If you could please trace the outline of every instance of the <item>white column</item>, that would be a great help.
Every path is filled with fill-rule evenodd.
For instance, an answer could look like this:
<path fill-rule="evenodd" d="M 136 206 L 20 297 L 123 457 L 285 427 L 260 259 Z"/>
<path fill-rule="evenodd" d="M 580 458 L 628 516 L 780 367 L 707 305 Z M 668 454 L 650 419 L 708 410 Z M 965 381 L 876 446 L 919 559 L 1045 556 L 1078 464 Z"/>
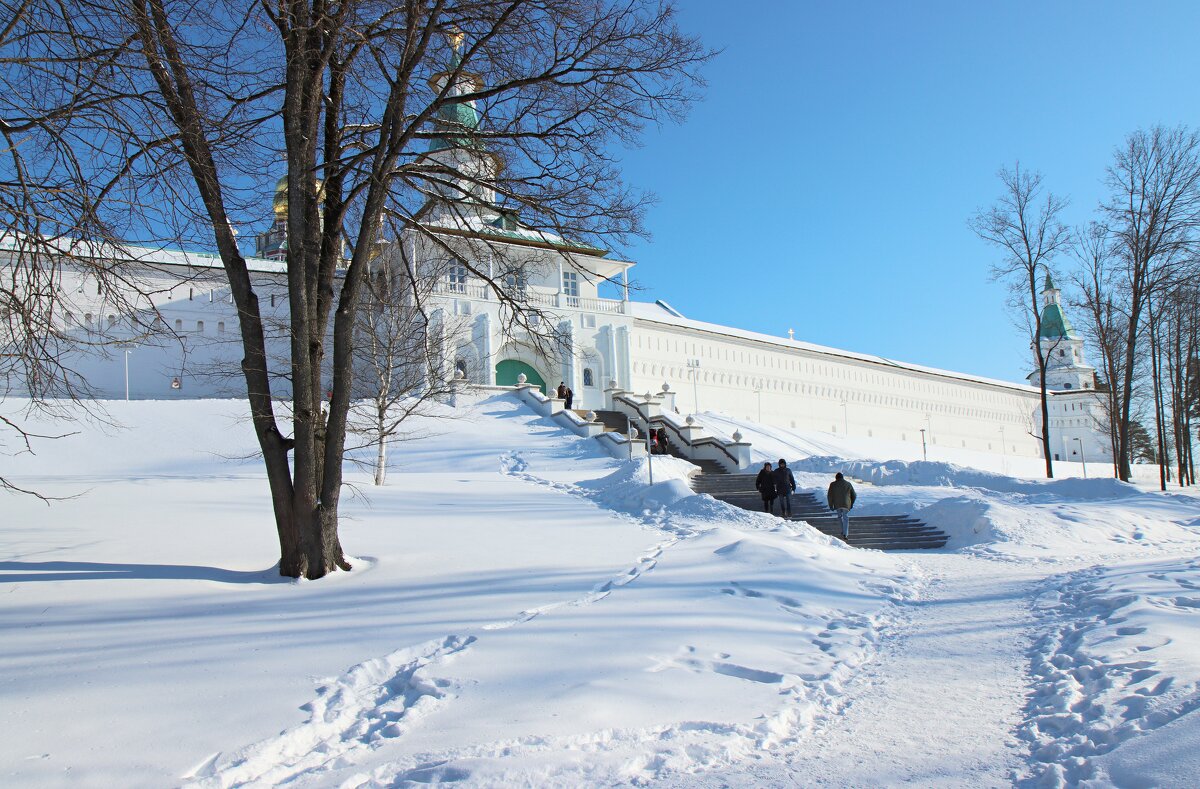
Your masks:
<path fill-rule="evenodd" d="M 630 358 L 629 331 L 628 327 L 622 326 L 617 328 L 616 349 L 616 354 L 617 359 L 614 377 L 622 388 L 629 390 L 632 385 Z"/>

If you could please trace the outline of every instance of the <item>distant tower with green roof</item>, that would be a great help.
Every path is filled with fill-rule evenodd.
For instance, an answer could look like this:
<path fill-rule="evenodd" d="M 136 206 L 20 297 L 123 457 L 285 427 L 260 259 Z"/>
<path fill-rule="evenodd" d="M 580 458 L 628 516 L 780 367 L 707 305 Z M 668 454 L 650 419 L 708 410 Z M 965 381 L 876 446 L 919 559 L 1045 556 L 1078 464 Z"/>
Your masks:
<path fill-rule="evenodd" d="M 456 205 L 450 212 L 459 216 L 466 206 L 478 211 L 491 209 L 495 201 L 495 193 L 492 186 L 503 167 L 500 156 L 486 149 L 480 138 L 482 119 L 475 100 L 467 97 L 478 93 L 483 87 L 480 76 L 463 68 L 461 54 L 464 38 L 461 32 L 451 31 L 447 36 L 452 49 L 446 69 L 432 75 L 429 80 L 430 89 L 445 99 L 431 120 L 431 131 L 437 135 L 431 138 L 424 160 L 432 166 L 445 168 L 441 173 L 434 171 L 435 190 L 446 201 Z"/>
<path fill-rule="evenodd" d="M 1051 275 L 1047 272 L 1042 293 L 1041 327 L 1038 341 L 1047 360 L 1046 380 L 1048 388 L 1055 391 L 1089 390 L 1094 388 L 1095 368 L 1087 364 L 1084 354 L 1083 340 L 1079 337 L 1064 313 L 1061 304 L 1061 292 L 1055 285 Z M 1035 358 L 1035 370 L 1027 377 L 1031 385 L 1038 386 L 1038 375 Z"/>

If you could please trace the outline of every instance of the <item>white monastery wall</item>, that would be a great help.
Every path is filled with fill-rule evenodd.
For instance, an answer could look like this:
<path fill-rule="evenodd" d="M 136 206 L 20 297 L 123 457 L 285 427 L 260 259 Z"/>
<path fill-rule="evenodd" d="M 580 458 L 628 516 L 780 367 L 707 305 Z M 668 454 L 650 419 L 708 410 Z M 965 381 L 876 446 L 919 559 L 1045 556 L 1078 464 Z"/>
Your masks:
<path fill-rule="evenodd" d="M 1032 388 L 905 366 L 876 357 L 850 355 L 797 342 L 731 330 L 692 321 L 666 323 L 638 317 L 632 336 L 632 392 L 658 391 L 665 381 L 677 392 L 676 401 L 681 410 L 715 410 L 777 426 L 920 443 L 922 428 L 930 445 L 1040 457 L 1039 444 L 1030 436 L 1039 395 Z M 697 369 L 687 364 L 699 360 Z"/>
<path fill-rule="evenodd" d="M 565 380 L 575 392 L 577 409 L 601 409 L 609 382 L 634 393 L 657 392 L 668 382 L 680 411 L 715 410 L 777 426 L 921 443 L 923 429 L 929 445 L 1040 457 L 1040 443 L 1030 435 L 1039 417 L 1036 388 L 941 371 L 685 319 L 661 306 L 600 297 L 592 259 L 581 261 L 578 296 L 562 290 L 562 256 L 518 247 L 503 253 L 545 257 L 556 262 L 533 268 L 523 287 L 564 339 L 546 355 L 539 355 L 532 340 L 508 329 L 502 307 L 482 281 L 439 273 L 433 306 L 446 333 L 445 375 L 461 364 L 473 383 L 494 385 L 496 363 L 509 358 L 524 361 L 540 372 L 550 389 Z M 94 275 L 64 265 L 60 284 L 69 306 L 59 317 L 60 325 L 97 344 L 72 359 L 73 367 L 103 396 L 124 397 L 127 361 L 130 398 L 177 398 L 243 395 L 239 327 L 223 272 L 203 256 L 186 256 L 193 264 L 129 263 L 124 272 L 149 298 L 169 330 L 149 339 L 99 291 Z M 1099 461 L 1108 456 L 1096 392 L 1056 393 L 1051 403 L 1052 451 L 1063 460 Z M 272 261 L 253 261 L 255 285 L 279 370 L 285 370 L 287 303 L 284 276 Z"/>

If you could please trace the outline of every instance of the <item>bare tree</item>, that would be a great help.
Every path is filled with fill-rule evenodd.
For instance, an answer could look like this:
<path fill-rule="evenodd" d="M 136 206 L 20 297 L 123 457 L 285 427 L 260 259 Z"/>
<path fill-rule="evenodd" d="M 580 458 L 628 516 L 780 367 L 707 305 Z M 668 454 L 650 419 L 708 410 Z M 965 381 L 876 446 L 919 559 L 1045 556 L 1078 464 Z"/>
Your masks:
<path fill-rule="evenodd" d="M 469 223 L 499 215 L 503 225 L 564 257 L 639 233 L 646 196 L 626 188 L 619 176 L 612 146 L 636 139 L 645 124 L 679 119 L 701 86 L 696 69 L 709 56 L 697 40 L 678 31 L 672 4 L 641 0 L 407 0 L 403 2 L 294 0 L 248 5 L 226 1 L 129 0 L 112 7 L 83 0 L 29 1 L 63 11 L 46 35 L 65 46 L 87 45 L 87 65 L 103 77 L 82 83 L 99 94 L 96 133 L 71 143 L 107 176 L 93 213 L 121 217 L 140 237 L 215 244 L 240 321 L 243 378 L 271 492 L 283 575 L 316 578 L 347 565 L 338 534 L 338 509 L 354 374 L 355 328 L 368 270 L 386 215 L 397 218 L 424 249 L 441 248 L 508 305 L 509 320 L 535 342 L 547 329 L 490 267 L 462 250 L 444 219 L 453 213 Z M 290 356 L 283 371 L 292 403 L 290 439 L 282 433 L 259 296 L 233 228 L 256 217 L 252 204 L 263 197 L 261 173 L 282 156 L 286 167 L 288 328 Z M 46 68 L 47 79 L 60 89 L 79 83 L 81 67 L 73 58 Z"/>
<path fill-rule="evenodd" d="M 382 247 L 364 281 L 364 295 L 356 324 L 355 371 L 349 430 L 375 449 L 373 472 L 375 486 L 385 485 L 389 444 L 419 436 L 404 431 L 405 424 L 412 416 L 432 414 L 430 406 L 455 394 L 465 379 L 447 372 L 446 349 L 463 340 L 463 326 L 441 310 L 430 310 L 432 291 L 439 280 L 436 271 L 418 275 L 415 261 L 408 255 L 404 244 L 387 244 Z"/>
<path fill-rule="evenodd" d="M 1096 383 L 1096 392 L 1101 398 L 1102 410 L 1106 419 L 1103 426 L 1109 438 L 1114 477 L 1119 477 L 1118 444 L 1120 408 L 1118 389 L 1115 383 L 1121 380 L 1124 361 L 1121 328 L 1124 321 L 1119 305 L 1123 303 L 1120 293 L 1121 281 L 1116 272 L 1116 263 L 1109 233 L 1106 227 L 1095 221 L 1075 233 L 1073 252 L 1080 265 L 1073 278 L 1079 297 L 1075 305 L 1081 308 L 1086 322 L 1085 334 L 1089 336 L 1099 362 L 1101 380 Z"/>
<path fill-rule="evenodd" d="M 144 338 L 159 331 L 153 320 L 142 320 L 147 292 L 144 283 L 131 280 L 117 263 L 122 214 L 127 213 L 129 197 L 115 193 L 122 176 L 95 157 L 99 140 L 127 128 L 117 108 L 123 97 L 113 91 L 109 76 L 120 51 L 92 37 L 86 22 L 77 22 L 66 4 L 28 0 L 0 0 L 0 401 L 19 396 L 27 409 L 60 421 L 75 418 L 81 408 L 101 417 L 87 380 L 74 368 L 81 352 L 105 354 L 114 344 Z M 18 453 L 34 451 L 36 441 L 61 436 L 30 431 L 24 416 L 0 417 L 0 445 Z M 64 268 L 82 272 L 78 281 L 88 285 L 87 294 L 65 286 Z M 115 332 L 101 320 L 105 314 L 120 316 L 123 331 Z M 109 199 L 122 203 L 127 211 L 103 212 L 100 207 Z M 0 489 L 37 494 L 0 477 Z M 98 314 L 95 321 L 85 320 L 92 310 Z"/>
<path fill-rule="evenodd" d="M 1012 170 L 1003 167 L 998 173 L 1003 189 L 995 205 L 976 214 L 969 224 L 979 237 L 997 247 L 1003 256 L 992 268 L 992 276 L 1008 285 L 1011 295 L 1011 305 L 1027 330 L 1036 361 L 1040 395 L 1040 434 L 1047 478 L 1053 477 L 1046 370 L 1053 344 L 1042 347 L 1042 314 L 1039 296 L 1042 278 L 1050 274 L 1050 264 L 1054 257 L 1070 245 L 1070 230 L 1059 220 L 1067 202 L 1042 189 L 1042 175 L 1036 172 L 1023 171 L 1018 162 Z"/>
<path fill-rule="evenodd" d="M 1200 225 L 1200 136 L 1185 127 L 1166 128 L 1159 126 L 1131 133 L 1117 151 L 1106 180 L 1112 194 L 1103 208 L 1115 240 L 1122 280 L 1124 324 L 1120 336 L 1123 357 L 1121 380 L 1112 382 L 1118 388 L 1117 454 L 1120 478 L 1131 479 L 1130 459 L 1132 454 L 1130 431 L 1134 416 L 1135 370 L 1144 338 L 1143 328 L 1149 296 L 1172 278 L 1172 272 L 1193 254 Z"/>
<path fill-rule="evenodd" d="M 1200 358 L 1200 295 L 1191 277 L 1186 277 L 1164 294 L 1161 310 L 1161 321 L 1156 325 L 1161 337 L 1160 352 L 1161 356 L 1160 367 L 1165 383 L 1163 387 L 1166 402 L 1162 410 L 1169 415 L 1171 421 L 1169 438 L 1175 449 L 1176 470 L 1180 486 L 1194 484 L 1194 465 L 1192 439 L 1192 406 L 1198 387 L 1196 376 L 1198 371 L 1197 362 Z"/>

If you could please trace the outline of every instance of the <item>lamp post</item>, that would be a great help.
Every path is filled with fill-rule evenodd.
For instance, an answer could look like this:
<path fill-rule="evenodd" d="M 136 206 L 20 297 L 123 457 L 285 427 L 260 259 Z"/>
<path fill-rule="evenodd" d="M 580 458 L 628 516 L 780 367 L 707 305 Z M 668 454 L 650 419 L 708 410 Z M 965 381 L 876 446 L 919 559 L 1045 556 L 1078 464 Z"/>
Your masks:
<path fill-rule="evenodd" d="M 922 441 L 923 459 L 927 461 L 928 459 L 927 453 L 926 438 L 926 429 L 922 428 L 920 430 Z"/>
<path fill-rule="evenodd" d="M 1007 475 L 1007 453 L 1005 428 L 1002 424 L 999 428 L 1002 441 L 1002 469 L 1004 474 Z"/>
<path fill-rule="evenodd" d="M 632 460 L 632 449 L 636 436 L 636 427 L 630 422 L 628 430 L 628 439 L 627 443 L 629 451 L 629 459 Z"/>
<path fill-rule="evenodd" d="M 653 396 L 648 390 L 645 395 L 646 409 L 646 427 L 645 442 L 647 458 L 649 479 L 649 485 L 653 486 L 653 461 L 652 432 L 654 429 L 650 420 L 650 406 Z"/>
<path fill-rule="evenodd" d="M 1081 438 L 1077 437 L 1072 439 L 1079 445 L 1079 451 L 1083 467 L 1083 471 L 1084 479 L 1087 479 L 1086 460 L 1082 443 Z"/>
<path fill-rule="evenodd" d="M 761 425 L 762 421 L 762 401 L 761 397 L 762 393 L 762 388 L 760 383 L 758 387 L 753 390 L 753 392 L 758 398 L 757 402 L 758 408 L 758 421 Z"/>
<path fill-rule="evenodd" d="M 125 399 L 127 403 L 130 399 L 129 366 L 129 359 L 131 351 L 130 349 L 125 349 L 125 367 L 124 371 L 125 377 Z"/>
<path fill-rule="evenodd" d="M 844 431 L 844 435 L 848 437 L 848 401 L 843 400 L 839 403 L 843 410 Z"/>
<path fill-rule="evenodd" d="M 694 394 L 693 413 L 698 413 L 698 371 L 701 365 L 699 358 L 688 359 L 686 365 L 692 378 L 693 384 Z"/>

